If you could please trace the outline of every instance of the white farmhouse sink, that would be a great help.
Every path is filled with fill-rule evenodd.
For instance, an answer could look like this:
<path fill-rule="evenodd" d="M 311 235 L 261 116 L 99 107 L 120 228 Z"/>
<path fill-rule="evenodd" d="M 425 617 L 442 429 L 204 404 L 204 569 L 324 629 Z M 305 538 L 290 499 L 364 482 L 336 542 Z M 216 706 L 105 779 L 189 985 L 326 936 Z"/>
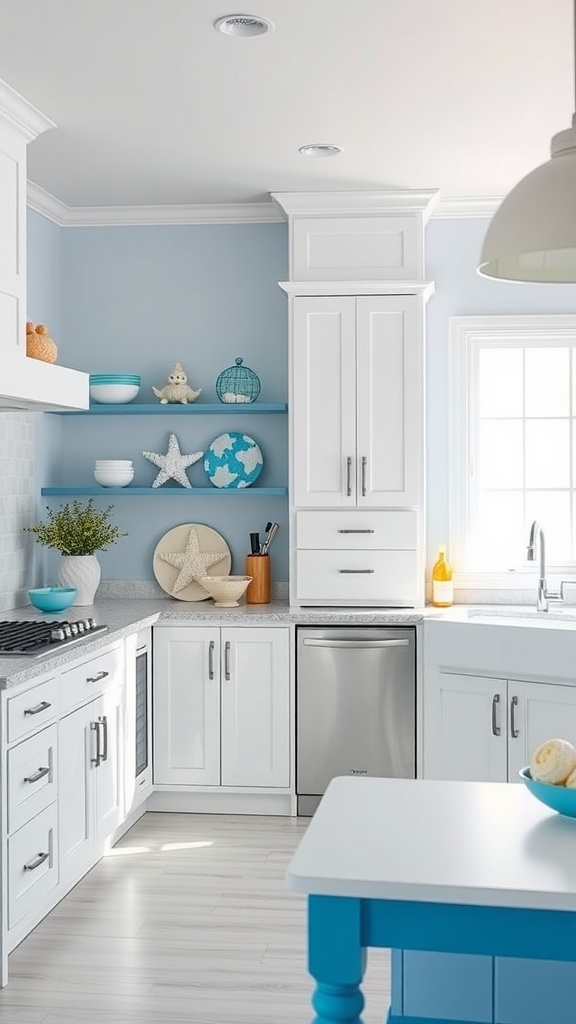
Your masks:
<path fill-rule="evenodd" d="M 528 606 L 524 608 L 508 608 L 504 606 L 497 608 L 476 608 L 468 610 L 468 617 L 485 621 L 487 619 L 501 621 L 527 624 L 537 622 L 540 626 L 559 622 L 576 622 L 576 605 L 558 606 L 551 604 L 549 612 L 544 612 Z"/>

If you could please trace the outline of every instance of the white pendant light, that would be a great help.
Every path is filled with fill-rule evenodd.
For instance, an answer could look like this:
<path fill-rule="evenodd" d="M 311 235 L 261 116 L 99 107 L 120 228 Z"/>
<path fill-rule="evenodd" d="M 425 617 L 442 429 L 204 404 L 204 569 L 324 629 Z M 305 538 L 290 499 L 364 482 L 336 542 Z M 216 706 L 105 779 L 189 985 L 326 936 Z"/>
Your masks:
<path fill-rule="evenodd" d="M 572 127 L 555 135 L 551 142 L 551 159 L 531 172 L 516 185 L 498 208 L 488 228 L 484 241 L 478 271 L 482 276 L 509 281 L 551 283 L 576 283 L 576 114 L 573 115 Z M 576 36 L 576 4 L 575 0 L 574 21 Z"/>

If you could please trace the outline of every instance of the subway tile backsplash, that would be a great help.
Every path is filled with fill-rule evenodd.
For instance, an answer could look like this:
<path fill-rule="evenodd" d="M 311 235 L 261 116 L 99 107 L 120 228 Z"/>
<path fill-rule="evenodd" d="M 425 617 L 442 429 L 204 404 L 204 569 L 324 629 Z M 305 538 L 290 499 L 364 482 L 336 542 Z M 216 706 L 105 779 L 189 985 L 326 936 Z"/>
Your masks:
<path fill-rule="evenodd" d="M 29 585 L 32 537 L 23 532 L 23 527 L 34 520 L 35 512 L 34 441 L 34 413 L 8 411 L 0 413 L 0 612 L 27 603 L 26 590 Z"/>

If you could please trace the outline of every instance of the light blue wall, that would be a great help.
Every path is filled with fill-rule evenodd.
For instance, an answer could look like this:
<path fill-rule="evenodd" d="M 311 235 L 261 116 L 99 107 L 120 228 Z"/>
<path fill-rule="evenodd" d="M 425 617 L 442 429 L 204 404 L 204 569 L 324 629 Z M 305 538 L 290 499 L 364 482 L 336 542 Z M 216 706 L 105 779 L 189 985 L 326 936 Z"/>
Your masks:
<path fill-rule="evenodd" d="M 123 370 L 142 374 L 141 400 L 150 401 L 150 385 L 161 386 L 174 361 L 182 361 L 194 386 L 203 388 L 202 401 L 215 401 L 214 383 L 219 372 L 240 355 L 262 378 L 262 400 L 285 400 L 287 393 L 287 301 L 276 283 L 287 278 L 288 244 L 286 224 L 59 229 L 33 212 L 29 217 L 29 316 L 47 321 L 60 348 L 59 362 L 88 371 Z M 427 311 L 427 510 L 428 566 L 439 544 L 448 540 L 448 353 L 449 317 L 460 315 L 575 312 L 576 287 L 507 284 L 485 280 L 475 273 L 487 219 L 433 219 L 427 227 L 427 276 L 437 287 Z M 133 458 L 136 469 L 135 483 L 151 484 L 155 470 L 141 455 L 142 450 L 165 451 L 171 429 L 177 434 L 183 451 L 203 450 L 224 429 L 244 429 L 260 443 L 267 462 L 260 483 L 279 484 L 287 481 L 287 433 L 285 417 L 231 419 L 225 410 L 221 417 L 185 420 L 159 417 L 94 419 L 43 417 L 39 477 L 56 484 L 91 482 L 93 457 Z M 262 529 L 268 519 L 277 519 L 283 527 L 274 548 L 273 575 L 276 580 L 288 579 L 286 499 L 259 499 L 256 493 L 240 497 L 186 497 L 114 498 L 114 519 L 130 536 L 101 557 L 104 578 L 152 579 L 151 562 L 155 544 L 165 531 L 182 522 L 204 522 L 221 532 L 232 548 L 234 573 L 243 571 L 249 531 Z M 194 484 L 206 483 L 201 463 L 188 472 Z"/>
<path fill-rule="evenodd" d="M 427 566 L 431 566 L 435 558 L 438 545 L 447 542 L 449 537 L 448 492 L 448 358 L 449 318 L 453 316 L 570 313 L 576 312 L 576 287 L 571 285 L 533 285 L 492 281 L 481 277 L 476 272 L 480 250 L 488 223 L 486 219 L 438 219 L 429 222 L 426 234 L 426 278 L 435 282 L 436 293 L 428 304 L 427 321 Z"/>
<path fill-rule="evenodd" d="M 277 283 L 287 277 L 288 244 L 285 224 L 154 227 L 78 228 L 61 230 L 62 301 L 59 340 L 59 362 L 88 372 L 125 371 L 142 375 L 140 401 L 155 402 L 150 385 L 161 387 L 176 360 L 183 364 L 192 386 L 203 388 L 201 401 L 216 402 L 215 383 L 218 374 L 239 356 L 258 373 L 262 383 L 261 401 L 287 400 L 287 300 Z M 127 458 L 135 461 L 135 485 L 150 486 L 158 470 L 140 454 L 145 450 L 166 452 L 170 432 L 176 433 L 183 452 L 204 451 L 214 437 L 228 429 L 245 430 L 261 445 L 265 462 L 259 484 L 287 484 L 287 418 L 283 416 L 235 416 L 223 405 L 221 416 L 57 418 L 62 431 L 57 460 L 47 476 L 53 485 L 91 484 L 94 458 Z M 224 536 L 233 554 L 232 572 L 242 574 L 251 530 L 263 531 L 268 519 L 282 524 L 272 555 L 273 579 L 288 579 L 287 498 L 259 498 L 257 491 L 245 495 L 183 496 L 180 487 L 176 496 L 112 497 L 114 521 L 130 535 L 99 558 L 105 579 L 152 579 L 152 554 L 163 533 L 180 523 L 195 522 L 211 525 Z M 209 486 L 200 461 L 188 473 L 192 485 Z"/>

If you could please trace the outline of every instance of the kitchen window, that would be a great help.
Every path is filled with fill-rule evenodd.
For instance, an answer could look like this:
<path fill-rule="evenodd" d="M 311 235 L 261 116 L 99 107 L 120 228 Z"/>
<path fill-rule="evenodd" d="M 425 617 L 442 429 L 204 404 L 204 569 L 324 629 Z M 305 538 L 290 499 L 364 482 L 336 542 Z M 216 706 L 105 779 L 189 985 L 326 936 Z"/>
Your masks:
<path fill-rule="evenodd" d="M 576 315 L 496 316 L 450 318 L 450 420 L 449 424 L 450 540 L 451 554 L 460 586 L 486 586 L 516 589 L 534 585 L 534 565 L 525 558 L 531 520 L 538 519 L 545 531 L 547 563 L 552 572 L 576 575 Z"/>

